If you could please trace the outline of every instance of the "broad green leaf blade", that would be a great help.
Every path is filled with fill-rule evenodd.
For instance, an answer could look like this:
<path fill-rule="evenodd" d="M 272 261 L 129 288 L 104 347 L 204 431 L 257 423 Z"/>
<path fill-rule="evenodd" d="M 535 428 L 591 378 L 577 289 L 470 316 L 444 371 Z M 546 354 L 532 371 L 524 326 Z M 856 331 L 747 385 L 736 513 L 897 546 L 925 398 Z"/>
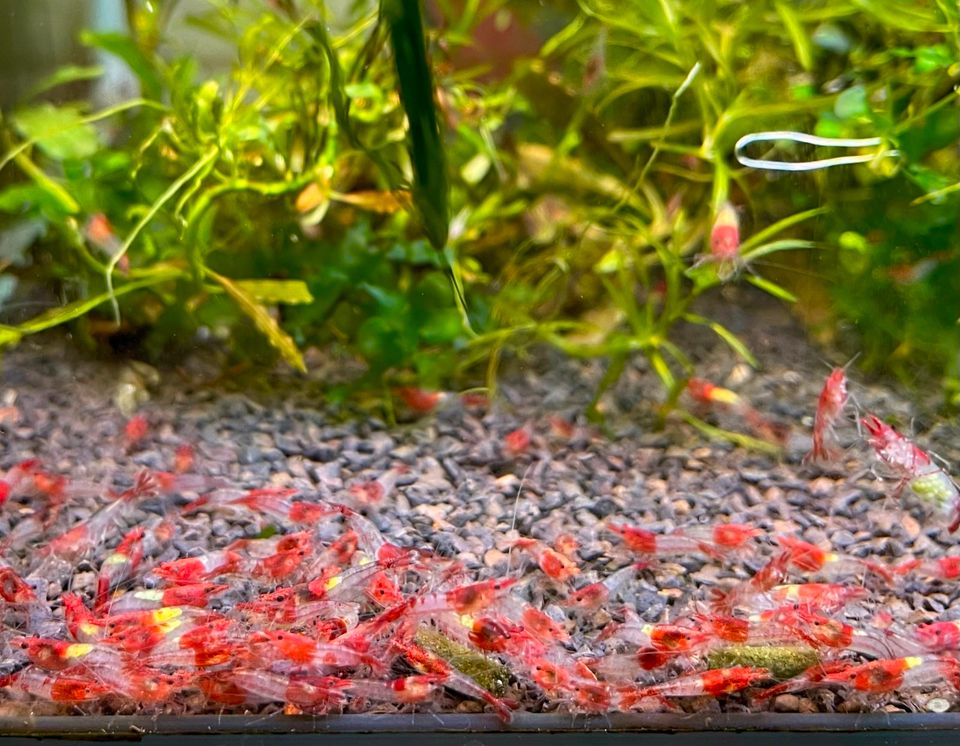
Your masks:
<path fill-rule="evenodd" d="M 812 69 L 813 63 L 813 58 L 811 42 L 807 36 L 795 11 L 791 5 L 784 2 L 776 2 L 776 9 L 792 42 L 799 62 L 806 71 Z"/>
<path fill-rule="evenodd" d="M 742 256 L 747 256 L 753 248 L 762 244 L 773 236 L 794 225 L 816 216 L 824 214 L 830 209 L 826 207 L 820 207 L 791 215 L 760 231 L 742 242 L 740 249 Z"/>
<path fill-rule="evenodd" d="M 126 63 L 138 78 L 143 88 L 144 95 L 149 98 L 158 99 L 162 96 L 163 85 L 153 62 L 147 58 L 131 37 L 125 34 L 116 32 L 94 32 L 86 30 L 80 33 L 80 40 L 84 45 L 99 48 L 119 58 Z"/>
<path fill-rule="evenodd" d="M 785 288 L 762 277 L 754 275 L 747 275 L 746 280 L 755 286 L 775 297 L 790 303 L 796 303 L 798 298 Z"/>
<path fill-rule="evenodd" d="M 39 148 L 49 157 L 58 161 L 83 159 L 92 156 L 100 146 L 98 135 L 94 127 L 84 122 L 79 112 L 72 107 L 56 107 L 48 103 L 19 111 L 13 117 L 14 125 L 24 137 L 34 140 Z"/>
<path fill-rule="evenodd" d="M 757 367 L 758 363 L 756 359 L 750 351 L 740 339 L 722 325 L 698 314 L 686 313 L 683 318 L 688 322 L 708 327 L 733 349 L 738 354 L 748 362 L 752 367 Z"/>
<path fill-rule="evenodd" d="M 65 84 L 90 80 L 100 77 L 104 72 L 104 67 L 97 65 L 89 66 L 67 65 L 60 68 L 39 82 L 29 93 L 27 97 L 31 98 L 49 90 Z"/>
<path fill-rule="evenodd" d="M 446 244 L 449 228 L 449 190 L 446 159 L 434 97 L 434 88 L 431 70 L 427 60 L 423 26 L 419 0 L 381 0 L 381 13 L 389 28 L 400 87 L 400 98 L 408 118 L 409 132 L 409 150 L 414 172 L 413 198 L 422 218 L 427 235 L 434 247 L 441 251 Z"/>
<path fill-rule="evenodd" d="M 819 247 L 815 242 L 806 240 L 794 239 L 783 239 L 758 246 L 750 251 L 742 253 L 742 259 L 750 261 L 765 256 L 782 251 L 804 249 L 814 249 Z"/>
<path fill-rule="evenodd" d="M 303 304 L 310 303 L 314 300 L 305 282 L 298 280 L 285 280 L 263 279 L 261 280 L 235 280 L 234 282 L 241 290 L 262 303 Z"/>
<path fill-rule="evenodd" d="M 148 277 L 125 284 L 111 292 L 99 294 L 91 298 L 79 300 L 50 310 L 16 327 L 0 326 L 0 346 L 17 342 L 21 336 L 40 332 L 80 317 L 102 304 L 133 291 L 170 280 L 182 275 L 182 270 L 162 267 Z"/>
<path fill-rule="evenodd" d="M 684 410 L 679 410 L 681 417 L 689 424 L 711 439 L 727 441 L 744 448 L 769 454 L 776 457 L 781 453 L 781 449 L 773 444 L 744 434 L 726 430 L 713 426 L 707 423 Z"/>
<path fill-rule="evenodd" d="M 270 343 L 278 350 L 284 359 L 296 369 L 305 373 L 306 367 L 302 357 L 295 343 L 280 327 L 270 315 L 265 307 L 259 304 L 254 297 L 232 280 L 222 276 L 208 268 L 204 271 L 222 286 L 227 293 L 248 316 L 252 319 L 259 331 L 265 335 Z"/>

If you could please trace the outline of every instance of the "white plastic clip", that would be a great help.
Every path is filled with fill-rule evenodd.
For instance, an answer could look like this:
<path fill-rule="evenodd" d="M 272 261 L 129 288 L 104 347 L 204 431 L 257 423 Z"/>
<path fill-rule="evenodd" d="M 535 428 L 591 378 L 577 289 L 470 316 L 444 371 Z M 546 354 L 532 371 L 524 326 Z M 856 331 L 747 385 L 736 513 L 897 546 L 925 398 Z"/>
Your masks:
<path fill-rule="evenodd" d="M 803 143 L 817 146 L 847 148 L 864 148 L 881 146 L 884 141 L 881 137 L 863 138 L 828 138 L 792 131 L 767 131 L 748 134 L 740 138 L 735 145 L 734 155 L 741 165 L 759 169 L 794 172 L 815 170 L 836 166 L 871 162 L 881 158 L 901 156 L 899 150 L 889 149 L 877 153 L 843 156 L 807 161 L 782 161 L 750 158 L 742 153 L 743 149 L 754 142 L 768 142 L 787 141 Z"/>

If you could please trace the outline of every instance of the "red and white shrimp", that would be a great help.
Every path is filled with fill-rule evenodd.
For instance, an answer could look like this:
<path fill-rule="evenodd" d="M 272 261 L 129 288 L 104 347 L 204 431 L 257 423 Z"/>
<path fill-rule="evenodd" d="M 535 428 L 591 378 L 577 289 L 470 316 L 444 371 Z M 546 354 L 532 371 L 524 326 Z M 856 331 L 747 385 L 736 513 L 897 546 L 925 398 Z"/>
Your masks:
<path fill-rule="evenodd" d="M 870 437 L 870 443 L 879 459 L 891 470 L 899 480 L 897 489 L 898 493 L 907 485 L 919 499 L 932 504 L 951 519 L 948 529 L 951 533 L 960 528 L 960 491 L 949 475 L 934 463 L 930 456 L 907 438 L 874 415 L 869 414 L 861 420 Z"/>
<path fill-rule="evenodd" d="M 840 450 L 836 430 L 836 426 L 849 399 L 847 388 L 847 380 L 844 368 L 837 367 L 833 369 L 826 379 L 819 396 L 814 422 L 812 450 L 804 457 L 804 462 L 813 461 L 829 462 L 834 460 L 839 456 Z"/>
<path fill-rule="evenodd" d="M 763 668 L 738 666 L 728 668 L 714 669 L 682 676 L 664 683 L 643 687 L 621 687 L 618 691 L 620 696 L 619 703 L 621 709 L 633 709 L 644 699 L 652 697 L 662 698 L 667 697 L 721 696 L 737 692 L 771 678 L 770 670 Z"/>

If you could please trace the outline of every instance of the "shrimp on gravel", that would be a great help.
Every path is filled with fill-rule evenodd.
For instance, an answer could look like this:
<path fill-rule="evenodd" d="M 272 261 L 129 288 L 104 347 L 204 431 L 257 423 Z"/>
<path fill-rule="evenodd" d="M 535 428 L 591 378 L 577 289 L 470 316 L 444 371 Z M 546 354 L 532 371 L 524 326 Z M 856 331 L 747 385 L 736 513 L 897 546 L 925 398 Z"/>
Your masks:
<path fill-rule="evenodd" d="M 838 367 L 833 369 L 826 379 L 819 396 L 814 422 L 812 450 L 803 458 L 804 462 L 814 461 L 829 462 L 837 459 L 840 449 L 835 428 L 849 400 L 847 388 L 847 380 L 844 368 Z"/>
<path fill-rule="evenodd" d="M 953 534 L 960 526 L 960 491 L 952 479 L 945 471 L 935 464 L 930 456 L 910 440 L 875 415 L 869 414 L 861 420 L 870 437 L 870 443 L 876 455 L 894 474 L 899 480 L 897 487 L 897 494 L 906 486 L 920 499 L 933 504 L 952 520 L 947 530 Z"/>

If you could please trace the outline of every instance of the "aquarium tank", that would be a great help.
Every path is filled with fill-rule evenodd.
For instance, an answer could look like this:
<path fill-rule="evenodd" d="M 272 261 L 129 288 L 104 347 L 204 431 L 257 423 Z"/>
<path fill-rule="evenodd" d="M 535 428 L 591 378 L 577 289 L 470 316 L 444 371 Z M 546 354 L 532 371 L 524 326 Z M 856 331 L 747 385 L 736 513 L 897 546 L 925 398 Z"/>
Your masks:
<path fill-rule="evenodd" d="M 0 14 L 0 735 L 37 739 L 356 738 L 486 743 L 528 738 L 711 737 L 737 743 L 814 737 L 837 743 L 949 742 L 960 728 L 960 290 L 960 5 L 950 0 L 514 0 L 6 0 Z"/>

